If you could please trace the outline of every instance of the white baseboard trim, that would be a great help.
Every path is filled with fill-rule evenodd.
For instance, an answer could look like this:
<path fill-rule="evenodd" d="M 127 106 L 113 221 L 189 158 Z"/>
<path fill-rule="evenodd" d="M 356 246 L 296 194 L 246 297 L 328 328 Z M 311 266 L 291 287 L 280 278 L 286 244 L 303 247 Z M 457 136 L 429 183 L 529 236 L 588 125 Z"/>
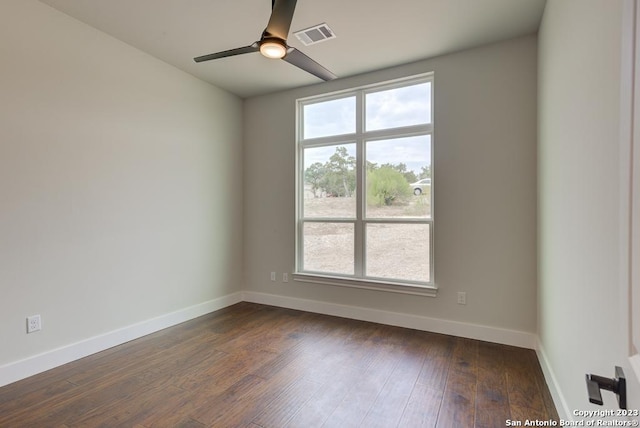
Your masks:
<path fill-rule="evenodd" d="M 359 320 L 445 334 L 520 347 L 531 349 L 536 349 L 537 342 L 535 334 L 531 333 L 434 318 L 386 311 L 361 307 L 338 304 L 262 293 L 244 291 L 243 296 L 244 301 L 269 305 Z"/>
<path fill-rule="evenodd" d="M 415 329 L 538 350 L 545 375 L 556 403 L 564 403 L 543 351 L 535 334 L 526 332 L 460 322 L 381 310 L 270 294 L 244 291 L 225 296 L 138 323 L 14 362 L 0 366 L 0 387 L 110 348 L 235 304 L 244 301 L 353 319 Z"/>
<path fill-rule="evenodd" d="M 242 301 L 243 294 L 238 292 L 150 319 L 72 344 L 21 360 L 0 366 L 0 387 L 79 359 L 161 330 L 218 310 Z"/>
<path fill-rule="evenodd" d="M 568 421 L 574 421 L 573 417 L 570 411 L 553 370 L 551 366 L 546 353 L 539 338 L 537 340 L 536 352 L 548 387 L 553 399 L 559 418 Z"/>

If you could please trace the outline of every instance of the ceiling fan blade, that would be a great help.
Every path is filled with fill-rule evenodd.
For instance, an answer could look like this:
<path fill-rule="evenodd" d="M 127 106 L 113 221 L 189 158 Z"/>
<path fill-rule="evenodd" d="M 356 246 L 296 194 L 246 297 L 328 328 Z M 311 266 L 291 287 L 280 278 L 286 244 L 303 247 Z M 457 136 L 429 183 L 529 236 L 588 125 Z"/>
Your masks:
<path fill-rule="evenodd" d="M 221 58 L 238 55 L 255 52 L 259 51 L 259 46 L 257 42 L 256 42 L 251 45 L 243 47 L 210 54 L 201 56 L 194 58 L 194 61 L 197 63 L 211 60 Z"/>
<path fill-rule="evenodd" d="M 322 66 L 300 51 L 292 47 L 287 50 L 287 55 L 282 59 L 293 65 L 316 76 L 325 81 L 332 80 L 338 77 Z"/>
<path fill-rule="evenodd" d="M 297 0 L 274 0 L 272 9 L 272 13 L 265 31 L 265 35 L 282 39 L 282 40 L 286 40 L 288 36 L 296 5 Z"/>

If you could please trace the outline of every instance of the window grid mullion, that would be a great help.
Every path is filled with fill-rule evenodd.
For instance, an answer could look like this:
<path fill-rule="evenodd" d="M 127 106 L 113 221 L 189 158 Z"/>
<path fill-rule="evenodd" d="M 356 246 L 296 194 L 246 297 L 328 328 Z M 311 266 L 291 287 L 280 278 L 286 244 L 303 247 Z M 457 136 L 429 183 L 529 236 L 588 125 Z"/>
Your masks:
<path fill-rule="evenodd" d="M 365 184 L 364 175 L 364 147 L 362 135 L 364 124 L 364 106 L 363 91 L 358 91 L 356 95 L 356 221 L 354 227 L 354 271 L 357 277 L 365 277 L 366 266 L 364 240 L 365 242 L 363 221 L 364 213 L 364 188 Z"/>

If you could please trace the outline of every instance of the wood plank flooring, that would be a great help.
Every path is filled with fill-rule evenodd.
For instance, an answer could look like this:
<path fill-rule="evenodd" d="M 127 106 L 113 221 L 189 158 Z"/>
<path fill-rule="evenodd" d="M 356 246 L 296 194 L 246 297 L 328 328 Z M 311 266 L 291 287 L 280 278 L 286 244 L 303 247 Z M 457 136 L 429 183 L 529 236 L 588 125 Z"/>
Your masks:
<path fill-rule="evenodd" d="M 509 419 L 558 419 L 534 351 L 455 337 L 248 303 L 241 303 L 214 313 L 119 346 L 7 386 L 0 388 L 0 427 L 296 427 L 501 427 Z"/>

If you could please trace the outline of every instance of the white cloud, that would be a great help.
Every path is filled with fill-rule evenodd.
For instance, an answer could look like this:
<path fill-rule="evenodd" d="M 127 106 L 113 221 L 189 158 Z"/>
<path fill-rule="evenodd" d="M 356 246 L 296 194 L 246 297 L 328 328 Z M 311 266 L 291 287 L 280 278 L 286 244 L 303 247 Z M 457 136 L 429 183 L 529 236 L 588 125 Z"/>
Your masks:
<path fill-rule="evenodd" d="M 366 147 L 366 160 L 380 165 L 386 163 L 395 164 L 403 163 L 407 165 L 407 169 L 419 172 L 423 166 L 431 165 L 431 137 L 427 135 L 423 136 L 408 137 L 395 139 L 374 141 L 367 142 Z"/>
<path fill-rule="evenodd" d="M 431 107 L 430 103 L 431 95 L 431 82 L 426 82 L 421 84 L 366 94 L 366 127 L 368 131 L 420 124 L 429 123 L 431 119 Z"/>
<path fill-rule="evenodd" d="M 329 136 L 346 134 L 355 132 L 355 116 L 355 97 L 351 97 L 334 100 L 304 106 L 304 138 L 315 138 Z"/>
<path fill-rule="evenodd" d="M 305 169 L 314 163 L 319 162 L 323 164 L 330 160 L 329 159 L 336 151 L 336 147 L 345 147 L 349 155 L 355 157 L 356 155 L 356 149 L 355 144 L 341 144 L 336 146 L 336 145 L 320 147 L 307 148 L 304 152 L 304 167 Z"/>

